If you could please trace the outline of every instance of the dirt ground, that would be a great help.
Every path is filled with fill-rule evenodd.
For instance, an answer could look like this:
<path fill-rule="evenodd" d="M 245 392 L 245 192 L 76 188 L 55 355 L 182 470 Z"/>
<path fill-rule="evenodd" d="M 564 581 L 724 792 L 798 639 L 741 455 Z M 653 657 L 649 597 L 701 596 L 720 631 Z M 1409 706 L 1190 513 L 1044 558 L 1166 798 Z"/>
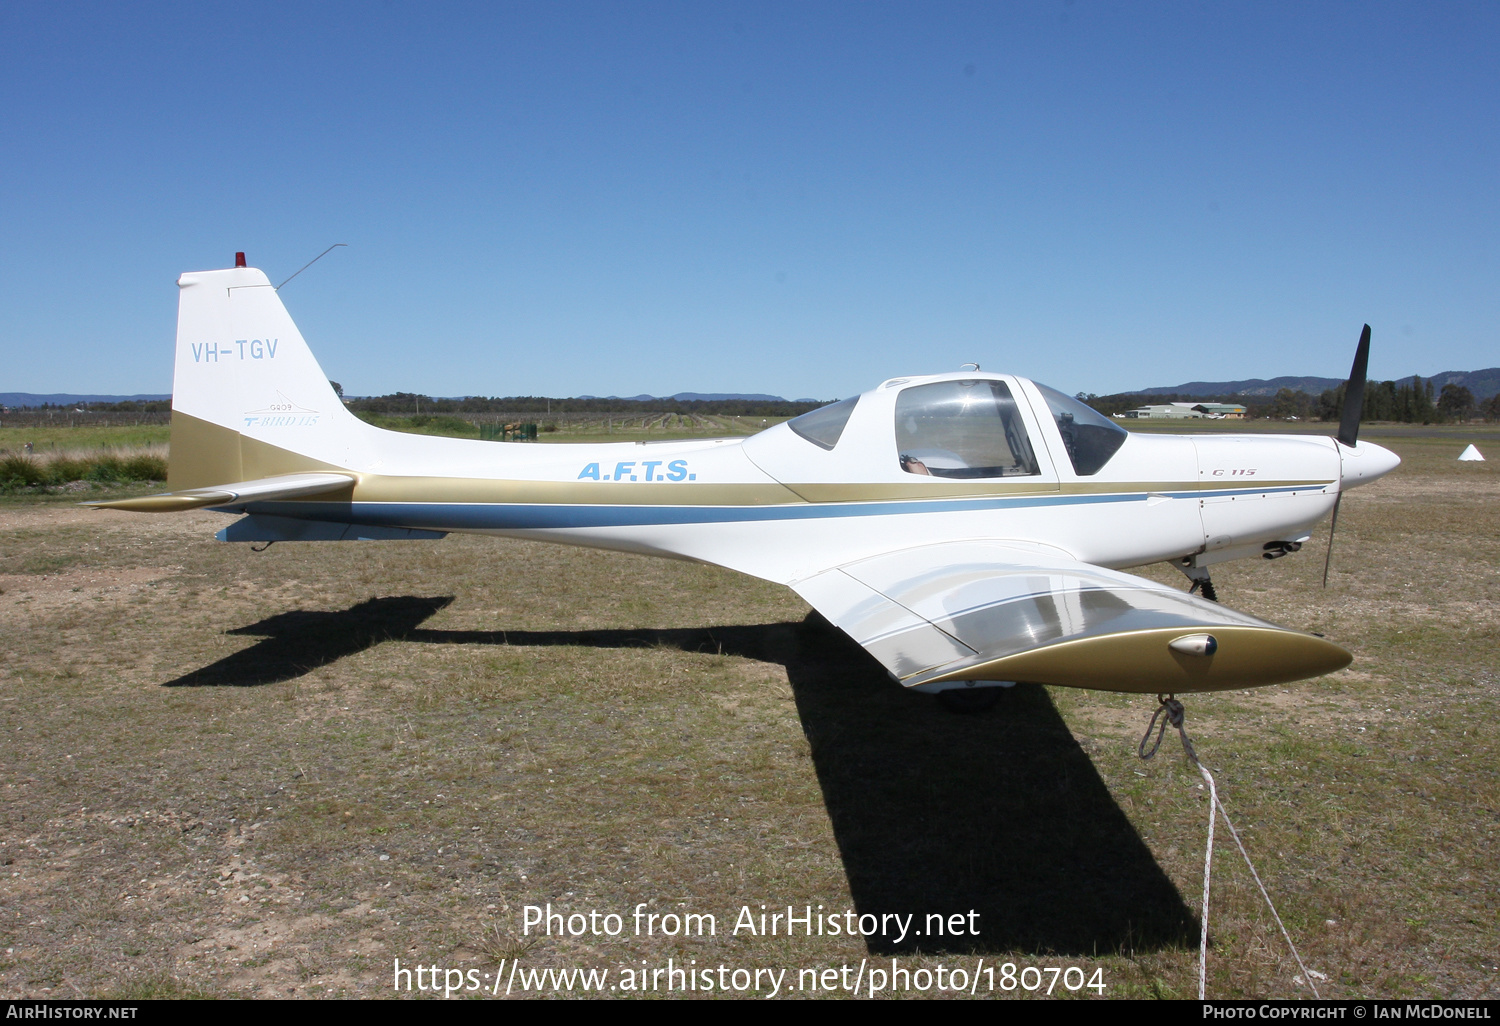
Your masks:
<path fill-rule="evenodd" d="M 779 994 L 841 994 L 882 967 L 950 973 L 914 996 L 956 996 L 954 968 L 981 993 L 1024 995 L 1053 967 L 1055 996 L 1109 996 L 1194 995 L 1206 796 L 1173 741 L 1149 764 L 1134 755 L 1153 700 L 1021 685 L 986 713 L 959 717 L 890 684 L 877 665 L 785 590 L 703 566 L 457 535 L 440 542 L 280 544 L 261 554 L 212 539 L 230 517 L 207 512 L 153 516 L 12 503 L 0 508 L 0 992 L 8 997 L 432 995 L 399 989 L 398 964 L 460 971 L 458 995 L 489 996 L 533 972 L 599 968 L 619 995 L 668 965 L 711 971 L 712 995 L 769 994 L 769 977 L 737 991 L 733 970 L 790 970 Z M 1330 588 L 1319 589 L 1326 531 L 1296 557 L 1227 567 L 1215 577 L 1227 605 L 1331 637 L 1358 654 L 1350 670 L 1296 685 L 1188 699 L 1189 727 L 1323 996 L 1500 997 L 1500 875 L 1494 856 L 1500 817 L 1500 477 L 1492 464 L 1457 464 L 1441 439 L 1392 439 L 1407 465 L 1344 501 Z M 1210 914 L 1209 995 L 1293 997 L 1311 993 L 1222 828 Z M 732 926 L 771 912 L 943 915 L 946 932 L 770 936 Z M 564 917 L 549 936 L 525 927 L 527 905 L 597 923 L 573 936 Z M 665 932 L 689 913 L 715 916 L 714 936 Z M 583 993 L 580 979 L 550 976 L 527 993 Z M 611 936 L 597 921 L 613 912 L 622 930 Z"/>

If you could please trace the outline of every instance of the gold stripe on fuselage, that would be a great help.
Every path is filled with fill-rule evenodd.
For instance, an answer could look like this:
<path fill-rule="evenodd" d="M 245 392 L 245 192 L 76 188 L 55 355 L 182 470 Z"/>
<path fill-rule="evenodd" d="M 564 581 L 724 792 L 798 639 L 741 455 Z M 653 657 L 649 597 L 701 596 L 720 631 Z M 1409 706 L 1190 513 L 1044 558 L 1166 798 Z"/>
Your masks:
<path fill-rule="evenodd" d="M 1229 486 L 1220 481 L 1097 482 L 1093 481 L 1047 482 L 1024 479 L 1007 479 L 980 481 L 923 478 L 913 481 L 862 483 L 791 483 L 786 486 L 811 503 L 981 497 L 1009 497 L 1070 495 L 1139 494 L 1230 490 L 1247 494 L 1270 488 L 1307 487 L 1310 491 L 1333 485 L 1333 480 L 1267 480 Z"/>
<path fill-rule="evenodd" d="M 1309 490 L 1327 488 L 1333 481 L 1286 480 L 1247 482 L 1228 487 L 1221 481 L 1094 482 L 1052 482 L 1021 478 L 976 481 L 930 478 L 906 481 L 855 483 L 795 483 L 633 482 L 555 481 L 380 474 L 355 471 L 317 460 L 174 410 L 169 485 L 173 493 L 302 472 L 341 471 L 356 474 L 354 491 L 340 500 L 360 502 L 593 505 L 762 506 L 943 499 L 1004 498 L 1211 491 L 1229 490 L 1251 494 L 1261 489 L 1306 486 Z"/>

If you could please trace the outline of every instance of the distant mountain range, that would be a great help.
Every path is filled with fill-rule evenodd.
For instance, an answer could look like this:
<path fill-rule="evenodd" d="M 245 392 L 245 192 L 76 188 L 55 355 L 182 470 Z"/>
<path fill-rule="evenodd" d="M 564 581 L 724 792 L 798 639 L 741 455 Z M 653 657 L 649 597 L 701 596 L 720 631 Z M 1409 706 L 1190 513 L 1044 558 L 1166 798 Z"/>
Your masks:
<path fill-rule="evenodd" d="M 14 393 L 0 393 L 0 405 L 14 408 L 51 406 L 67 406 L 88 403 L 115 403 L 127 401 L 150 401 L 171 400 L 171 394 L 106 395 L 60 393 L 54 394 Z M 706 393 L 682 392 L 671 396 L 660 397 L 643 394 L 631 397 L 579 395 L 576 399 L 605 399 L 642 402 L 669 399 L 680 401 L 730 401 L 789 402 L 781 397 L 764 394 L 734 393 Z M 790 402 L 805 403 L 823 402 L 816 399 L 797 399 Z M 460 400 L 466 397 L 435 397 Z M 361 397 L 347 396 L 351 399 Z"/>
<path fill-rule="evenodd" d="M 1315 395 L 1343 384 L 1344 378 L 1282 376 L 1271 379 L 1252 379 L 1214 382 L 1196 381 L 1173 386 L 1151 387 L 1124 394 L 1157 395 L 1175 394 L 1190 397 L 1224 395 L 1273 396 L 1283 388 Z M 1470 372 L 1449 371 L 1421 379 L 1425 382 L 1431 381 L 1436 392 L 1447 384 L 1456 384 L 1468 388 L 1478 402 L 1500 393 L 1500 367 Z M 1413 375 L 1409 375 L 1400 380 L 1410 381 Z"/>
<path fill-rule="evenodd" d="M 39 394 L 16 392 L 14 393 L 0 393 L 0 406 L 15 407 L 38 407 L 46 405 L 62 406 L 96 402 L 113 403 L 128 401 L 144 402 L 149 401 L 171 400 L 171 394 L 105 395 L 77 394 Z"/>
<path fill-rule="evenodd" d="M 1238 395 L 1258 397 L 1274 396 L 1280 389 L 1286 388 L 1314 395 L 1341 385 L 1345 379 L 1308 376 L 1283 376 L 1270 379 L 1249 379 L 1234 381 L 1195 381 L 1173 386 L 1160 386 L 1118 393 L 1122 395 L 1175 395 L 1194 397 Z M 83 403 L 169 400 L 171 394 L 151 394 L 137 395 L 39 394 L 15 392 L 0 394 L 0 406 L 15 408 L 49 405 L 66 406 Z M 1478 402 L 1500 393 L 1500 367 L 1468 372 L 1449 371 L 1422 378 L 1424 382 L 1431 381 L 1436 392 L 1447 384 L 1457 384 L 1469 389 Z M 788 402 L 785 398 L 768 394 L 680 392 L 670 396 L 660 397 L 643 394 L 629 397 L 580 395 L 577 399 L 605 399 L 646 402 L 663 399 L 682 401 L 727 401 Z M 805 399 L 789 400 L 798 403 L 815 403 L 823 400 Z"/>

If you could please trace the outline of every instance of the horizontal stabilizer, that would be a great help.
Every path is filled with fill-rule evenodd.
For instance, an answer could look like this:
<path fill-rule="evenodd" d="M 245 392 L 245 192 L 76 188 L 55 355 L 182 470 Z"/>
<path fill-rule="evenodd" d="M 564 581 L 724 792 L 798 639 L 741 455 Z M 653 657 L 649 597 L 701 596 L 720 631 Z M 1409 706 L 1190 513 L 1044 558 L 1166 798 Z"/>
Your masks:
<path fill-rule="evenodd" d="M 354 474 L 320 472 L 284 475 L 255 480 L 126 499 L 83 503 L 88 507 L 143 512 L 173 512 L 205 507 L 234 506 L 252 502 L 273 501 L 324 495 L 342 489 L 351 489 L 356 479 Z"/>
<path fill-rule="evenodd" d="M 1353 659 L 1347 651 L 1318 636 L 1283 628 L 1155 582 L 1044 552 L 992 542 L 953 542 L 902 550 L 828 570 L 793 586 L 801 596 L 868 650 L 905 686 L 936 690 L 949 682 L 971 680 L 1015 680 L 1136 693 L 1181 693 L 1250 687 L 1308 678 L 1341 669 Z"/>

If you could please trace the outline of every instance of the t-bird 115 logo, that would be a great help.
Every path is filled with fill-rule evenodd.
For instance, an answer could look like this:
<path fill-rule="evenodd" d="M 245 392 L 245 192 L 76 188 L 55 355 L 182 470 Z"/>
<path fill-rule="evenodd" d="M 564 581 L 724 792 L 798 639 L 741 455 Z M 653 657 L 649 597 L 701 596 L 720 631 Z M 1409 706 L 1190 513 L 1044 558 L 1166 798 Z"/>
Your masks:
<path fill-rule="evenodd" d="M 276 401 L 263 408 L 245 412 L 243 415 L 245 428 L 309 427 L 317 424 L 320 416 L 318 411 L 300 407 L 278 390 Z"/>

